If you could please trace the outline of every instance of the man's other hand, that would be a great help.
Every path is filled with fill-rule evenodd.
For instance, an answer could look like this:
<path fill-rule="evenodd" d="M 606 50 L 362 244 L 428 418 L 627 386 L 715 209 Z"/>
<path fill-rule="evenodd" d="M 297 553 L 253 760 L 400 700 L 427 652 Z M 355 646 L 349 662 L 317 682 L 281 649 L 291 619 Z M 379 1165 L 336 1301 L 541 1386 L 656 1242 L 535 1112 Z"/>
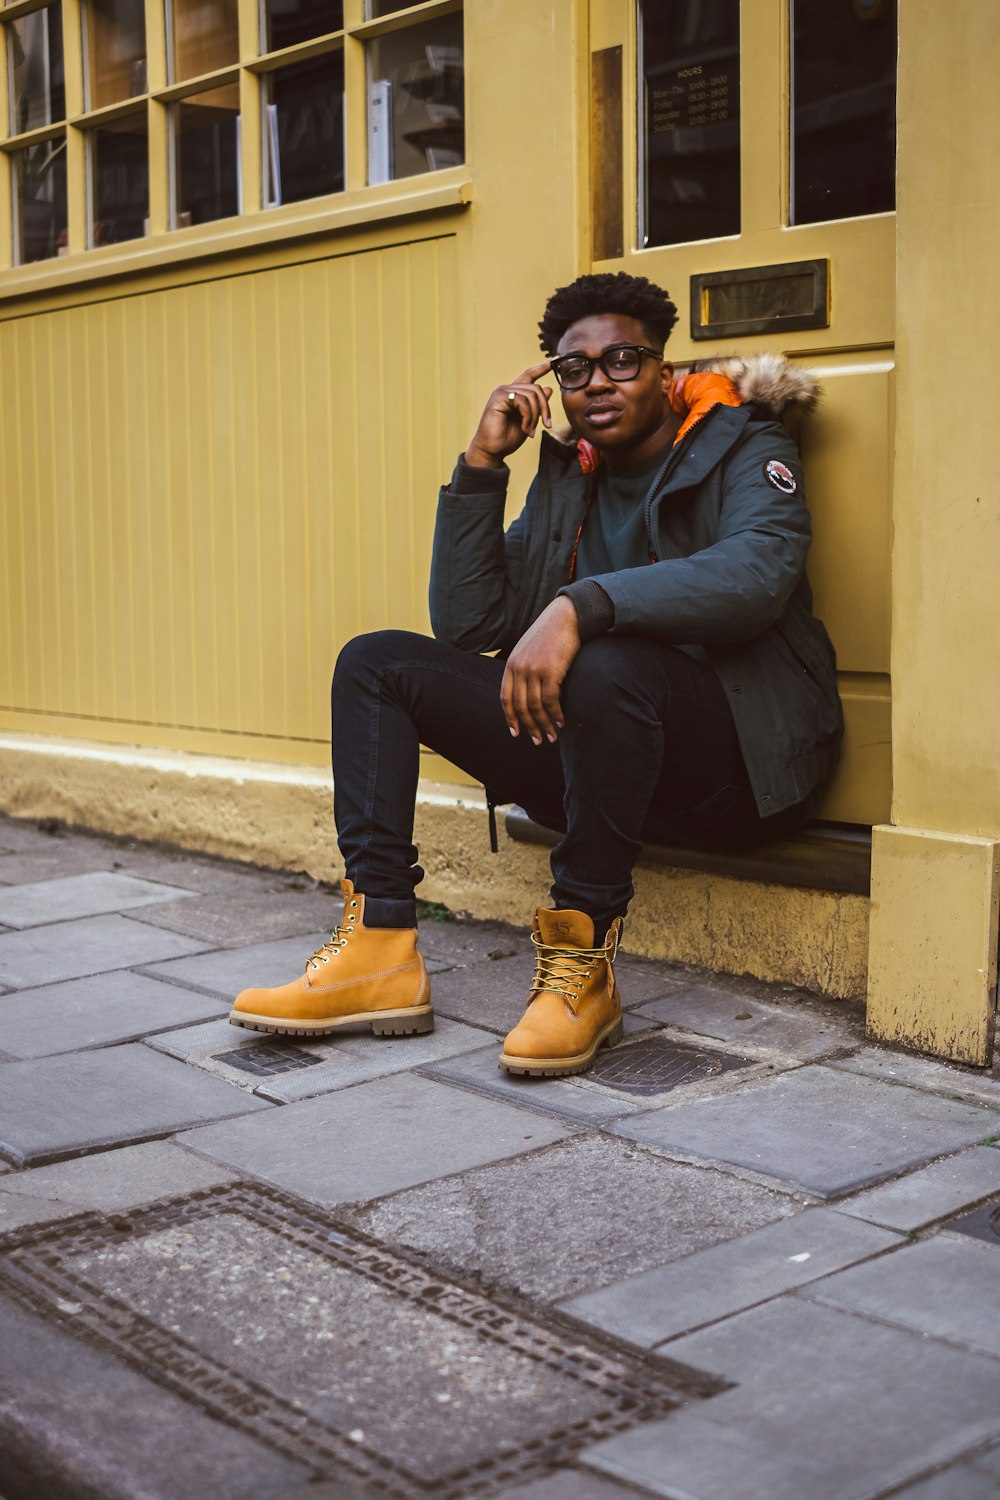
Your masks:
<path fill-rule="evenodd" d="M 465 462 L 476 467 L 499 467 L 505 457 L 517 450 L 527 438 L 533 436 L 539 421 L 548 429 L 552 426 L 549 400 L 554 392 L 552 387 L 540 387 L 535 383 L 551 368 L 547 361 L 525 369 L 515 380 L 497 387 L 490 395 L 475 433 L 465 454 Z"/>
<path fill-rule="evenodd" d="M 581 641 L 576 610 L 569 598 L 560 595 L 552 601 L 521 638 L 508 659 L 501 686 L 501 703 L 512 736 L 516 737 L 523 727 L 535 745 L 540 745 L 545 738 L 554 743 L 564 723 L 559 695 L 562 684 L 581 646 Z"/>

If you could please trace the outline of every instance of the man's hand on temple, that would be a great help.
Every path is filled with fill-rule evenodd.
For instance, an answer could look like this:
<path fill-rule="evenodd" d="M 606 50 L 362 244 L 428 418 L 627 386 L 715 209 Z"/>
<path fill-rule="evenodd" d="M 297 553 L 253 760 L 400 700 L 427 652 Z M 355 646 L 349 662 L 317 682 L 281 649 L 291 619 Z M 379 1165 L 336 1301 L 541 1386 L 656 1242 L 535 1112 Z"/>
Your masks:
<path fill-rule="evenodd" d="M 522 726 L 537 746 L 546 738 L 554 743 L 564 723 L 559 695 L 561 686 L 582 644 L 575 607 L 567 597 L 559 596 L 551 602 L 521 638 L 508 659 L 501 686 L 501 702 L 511 735 L 517 737 Z"/>
<path fill-rule="evenodd" d="M 519 448 L 527 438 L 533 436 L 540 420 L 546 429 L 552 426 L 549 402 L 554 388 L 537 386 L 536 382 L 550 370 L 550 362 L 546 361 L 523 371 L 514 381 L 497 387 L 490 395 L 475 433 L 465 454 L 466 463 L 478 467 L 499 467 L 505 458 Z"/>

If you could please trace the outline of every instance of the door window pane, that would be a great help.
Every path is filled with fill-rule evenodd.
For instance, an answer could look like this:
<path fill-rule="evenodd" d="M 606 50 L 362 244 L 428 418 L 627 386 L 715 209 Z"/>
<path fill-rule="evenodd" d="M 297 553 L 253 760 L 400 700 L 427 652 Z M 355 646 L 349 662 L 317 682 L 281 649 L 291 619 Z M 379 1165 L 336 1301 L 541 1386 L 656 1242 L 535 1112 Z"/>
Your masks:
<path fill-rule="evenodd" d="M 282 68 L 267 75 L 267 102 L 265 110 L 265 201 L 270 207 L 344 190 L 343 58 L 339 52 Z"/>
<path fill-rule="evenodd" d="M 83 10 L 85 45 L 85 80 L 87 108 L 94 109 L 144 94 L 147 88 L 144 0 L 88 0 Z"/>
<path fill-rule="evenodd" d="M 20 134 L 65 119 L 65 92 L 61 11 L 60 4 L 54 4 L 41 9 L 5 26 L 11 87 L 11 134 Z"/>
<path fill-rule="evenodd" d="M 343 29 L 343 0 L 264 0 L 262 8 L 262 52 L 272 52 Z"/>
<path fill-rule="evenodd" d="M 792 0 L 792 126 L 791 223 L 802 224 L 889 211 L 894 208 L 896 53 L 896 0 Z"/>
<path fill-rule="evenodd" d="M 239 213 L 239 86 L 234 84 L 187 98 L 173 107 L 174 145 L 174 227 L 185 227 L 231 216 Z"/>
<path fill-rule="evenodd" d="M 11 154 L 15 197 L 15 233 L 14 264 L 23 264 L 57 256 L 66 246 L 67 216 L 66 140 L 64 135 Z"/>
<path fill-rule="evenodd" d="M 168 29 L 170 72 L 171 81 L 176 82 L 195 77 L 235 64 L 239 57 L 238 26 L 238 0 L 170 0 L 171 25 Z"/>
<path fill-rule="evenodd" d="M 740 113 L 739 0 L 645 0 L 640 15 L 641 85 L 640 153 L 643 214 L 640 242 L 647 246 L 670 245 L 740 233 Z"/>
<path fill-rule="evenodd" d="M 145 221 L 148 215 L 148 136 L 146 116 L 144 111 L 111 122 L 90 132 L 90 245 L 97 246 L 113 244 L 140 237 L 145 233 Z"/>
<path fill-rule="evenodd" d="M 464 161 L 464 63 L 462 15 L 458 14 L 426 22 L 373 40 L 368 47 L 369 84 L 368 179 L 371 184 L 456 165 Z"/>

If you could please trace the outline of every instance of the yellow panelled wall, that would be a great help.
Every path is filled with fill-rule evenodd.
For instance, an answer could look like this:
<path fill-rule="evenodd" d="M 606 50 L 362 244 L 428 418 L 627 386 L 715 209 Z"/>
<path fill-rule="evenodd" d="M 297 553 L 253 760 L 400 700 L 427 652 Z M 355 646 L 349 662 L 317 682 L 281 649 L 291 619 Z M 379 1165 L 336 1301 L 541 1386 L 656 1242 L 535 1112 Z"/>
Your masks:
<path fill-rule="evenodd" d="M 190 229 L 0 273 L 0 699 L 0 729 L 315 765 L 328 764 L 329 675 L 339 649 L 353 634 L 390 625 L 428 630 L 426 591 L 437 490 L 467 441 L 489 389 L 539 358 L 536 325 L 552 286 L 577 274 L 585 227 L 578 207 L 586 184 L 586 6 L 583 0 L 558 0 L 540 28 L 536 0 L 478 0 L 465 8 L 467 166 Z M 516 148 L 514 96 L 546 103 Z M 352 181 L 364 180 L 364 138 L 354 117 L 347 132 Z M 534 448 L 515 461 L 511 508 L 524 496 Z M 434 758 L 435 775 L 457 775 Z"/>
<path fill-rule="evenodd" d="M 329 669 L 337 647 L 352 634 L 396 620 L 423 622 L 430 534 L 442 455 L 458 445 L 458 330 L 455 237 L 444 235 L 354 256 L 347 255 L 17 319 L 3 326 L 0 426 L 6 489 L 2 559 L 7 646 L 0 660 L 0 699 L 8 727 L 42 714 L 128 726 L 148 744 L 153 727 L 288 742 L 293 758 L 313 756 L 306 743 L 326 745 Z"/>

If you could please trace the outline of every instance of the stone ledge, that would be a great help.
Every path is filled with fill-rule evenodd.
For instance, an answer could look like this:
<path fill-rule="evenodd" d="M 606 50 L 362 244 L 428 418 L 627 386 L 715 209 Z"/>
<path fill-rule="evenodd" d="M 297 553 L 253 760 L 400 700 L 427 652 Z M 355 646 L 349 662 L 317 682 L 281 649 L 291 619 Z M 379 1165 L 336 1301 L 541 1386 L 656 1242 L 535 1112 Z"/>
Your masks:
<path fill-rule="evenodd" d="M 329 779 L 326 770 L 12 733 L 0 735 L 0 810 L 20 818 L 58 818 L 82 828 L 199 851 L 270 868 L 301 871 L 330 882 L 344 874 L 335 840 Z M 869 899 L 857 892 L 783 883 L 762 871 L 752 876 L 719 869 L 685 868 L 643 860 L 635 873 L 637 897 L 628 916 L 627 949 L 633 954 L 799 986 L 836 998 L 858 998 L 866 992 Z M 421 781 L 416 812 L 415 836 L 426 877 L 419 894 L 461 913 L 525 925 L 533 907 L 548 901 L 548 847 L 507 838 L 498 857 L 490 854 L 485 799 L 480 789 Z"/>

